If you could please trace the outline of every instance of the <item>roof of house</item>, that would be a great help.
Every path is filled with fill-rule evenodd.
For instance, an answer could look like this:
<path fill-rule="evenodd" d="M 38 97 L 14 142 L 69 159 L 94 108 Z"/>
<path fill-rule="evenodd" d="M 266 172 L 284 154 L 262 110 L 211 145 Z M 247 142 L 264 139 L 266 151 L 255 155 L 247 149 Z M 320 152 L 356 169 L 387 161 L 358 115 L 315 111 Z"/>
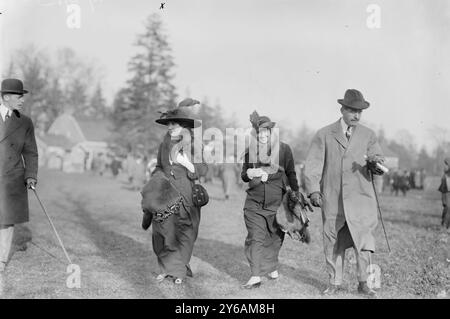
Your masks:
<path fill-rule="evenodd" d="M 75 121 L 76 120 L 84 136 L 87 141 L 93 141 L 100 142 L 108 140 L 112 133 L 112 124 L 109 120 L 103 119 L 91 119 L 75 117 Z"/>
<path fill-rule="evenodd" d="M 73 147 L 76 143 L 67 138 L 66 136 L 62 135 L 47 134 L 39 137 L 41 138 L 40 139 L 48 146 L 60 147 L 65 149 L 69 149 Z"/>
<path fill-rule="evenodd" d="M 48 130 L 48 134 L 61 136 L 65 136 L 69 140 L 76 144 L 82 142 L 89 141 L 102 142 L 106 142 L 111 134 L 111 122 L 105 119 L 97 119 L 76 117 L 71 114 L 65 113 L 56 118 Z"/>

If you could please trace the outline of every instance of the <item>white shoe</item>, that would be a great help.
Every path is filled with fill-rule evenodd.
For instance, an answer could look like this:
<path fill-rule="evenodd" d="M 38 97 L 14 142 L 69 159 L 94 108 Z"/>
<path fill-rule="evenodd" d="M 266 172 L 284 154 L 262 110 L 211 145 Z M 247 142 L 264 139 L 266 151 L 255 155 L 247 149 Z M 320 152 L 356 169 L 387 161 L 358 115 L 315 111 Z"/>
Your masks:
<path fill-rule="evenodd" d="M 6 265 L 6 263 L 4 262 L 0 262 L 0 273 L 5 271 Z"/>
<path fill-rule="evenodd" d="M 160 274 L 155 278 L 157 282 L 162 282 L 167 276 L 168 278 L 168 275 L 164 273 L 162 274 Z"/>
<path fill-rule="evenodd" d="M 261 284 L 261 277 L 259 276 L 252 276 L 245 285 L 242 286 L 242 288 L 246 289 L 250 289 L 259 287 Z"/>
<path fill-rule="evenodd" d="M 268 274 L 268 277 L 271 279 L 277 279 L 279 278 L 279 274 L 277 270 L 274 271 Z"/>

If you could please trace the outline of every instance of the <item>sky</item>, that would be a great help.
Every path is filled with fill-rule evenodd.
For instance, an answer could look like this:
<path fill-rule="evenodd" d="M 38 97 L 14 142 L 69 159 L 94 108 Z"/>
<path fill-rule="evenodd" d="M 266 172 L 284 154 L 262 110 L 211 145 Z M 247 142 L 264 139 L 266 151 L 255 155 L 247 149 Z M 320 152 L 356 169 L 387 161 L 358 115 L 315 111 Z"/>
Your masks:
<path fill-rule="evenodd" d="M 220 102 L 227 116 L 235 112 L 242 126 L 247 126 L 249 115 L 253 110 L 268 116 L 282 127 L 298 127 L 304 124 L 315 130 L 337 120 L 340 115 L 337 99 L 343 98 L 346 88 L 359 89 L 371 106 L 363 112 L 363 120 L 376 130 L 383 128 L 388 138 L 405 137 L 404 130 L 411 132 L 415 145 L 431 148 L 435 145 L 430 130 L 435 125 L 449 130 L 450 106 L 450 4 L 445 0 L 338 0 L 238 0 L 80 0 L 76 1 L 46 0 L 0 0 L 0 67 L 6 68 L 16 49 L 32 44 L 46 51 L 69 46 L 82 56 L 95 62 L 102 70 L 104 88 L 109 102 L 128 78 L 127 63 L 137 50 L 132 46 L 137 34 L 142 32 L 145 19 L 152 13 L 158 12 L 162 16 L 176 65 L 174 82 L 181 100 L 189 92 L 192 97 L 200 100 L 207 96 L 211 102 Z M 68 28 L 66 21 L 69 15 L 65 4 L 78 3 L 81 9 L 81 24 L 79 29 Z M 372 4 L 378 5 L 380 28 L 368 28 L 373 12 L 367 8 Z M 159 9 L 161 2 L 165 2 L 164 10 Z"/>

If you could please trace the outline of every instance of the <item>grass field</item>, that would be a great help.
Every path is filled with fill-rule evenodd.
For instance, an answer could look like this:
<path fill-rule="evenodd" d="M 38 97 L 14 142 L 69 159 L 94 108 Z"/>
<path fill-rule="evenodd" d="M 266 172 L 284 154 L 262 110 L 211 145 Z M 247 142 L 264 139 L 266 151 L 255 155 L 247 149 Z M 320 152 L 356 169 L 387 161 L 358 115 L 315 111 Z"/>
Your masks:
<path fill-rule="evenodd" d="M 151 246 L 151 232 L 141 230 L 140 193 L 130 190 L 124 178 L 101 177 L 88 174 L 67 174 L 41 169 L 38 187 L 39 195 L 51 216 L 74 263 L 81 267 L 81 288 L 66 288 L 67 263 L 48 222 L 34 195 L 30 193 L 30 222 L 25 226 L 17 227 L 14 240 L 16 249 L 2 278 L 3 298 L 322 298 L 320 293 L 326 286 L 325 264 L 322 249 L 321 217 L 319 211 L 310 214 L 312 241 L 310 245 L 301 244 L 287 237 L 280 254 L 280 279 L 276 281 L 265 280 L 260 288 L 249 291 L 240 288 L 250 275 L 243 248 L 246 233 L 242 210 L 245 193 L 243 189 L 237 189 L 228 201 L 223 200 L 219 181 L 207 186 L 212 201 L 202 210 L 200 231 L 191 262 L 195 278 L 189 278 L 181 288 L 168 281 L 159 284 L 154 281 L 157 271 L 156 259 Z M 374 255 L 373 262 L 379 265 L 382 271 L 382 288 L 379 292 L 379 298 L 435 298 L 450 293 L 450 233 L 440 228 L 441 204 L 437 186 L 432 184 L 428 192 L 412 191 L 405 197 L 385 194 L 380 198 L 392 252 L 388 253 L 382 230 L 379 225 L 376 233 L 378 252 Z M 349 250 L 346 266 L 344 291 L 337 298 L 360 298 L 355 292 L 357 286 L 354 261 Z M 16 250 L 27 243 L 28 249 L 24 251 Z"/>

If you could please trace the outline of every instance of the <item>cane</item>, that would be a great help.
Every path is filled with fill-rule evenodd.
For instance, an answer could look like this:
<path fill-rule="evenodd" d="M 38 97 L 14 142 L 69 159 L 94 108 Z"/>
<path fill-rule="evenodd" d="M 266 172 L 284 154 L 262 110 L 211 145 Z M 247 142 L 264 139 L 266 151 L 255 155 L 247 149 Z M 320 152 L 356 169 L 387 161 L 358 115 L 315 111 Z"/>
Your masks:
<path fill-rule="evenodd" d="M 372 184 L 374 191 L 377 204 L 378 211 L 380 216 L 380 219 L 384 233 L 387 244 L 388 250 L 390 254 L 391 251 L 387 235 L 383 220 L 382 214 L 380 206 L 377 192 L 376 187 L 374 183 L 374 176 L 372 171 L 370 171 L 371 174 Z"/>
<path fill-rule="evenodd" d="M 60 237 L 51 219 L 41 201 L 36 191 L 36 189 L 34 185 L 31 185 L 30 187 L 33 191 L 42 209 L 50 223 L 51 226 L 60 244 L 69 263 L 70 264 L 72 264 L 72 262 L 68 254 Z"/>

